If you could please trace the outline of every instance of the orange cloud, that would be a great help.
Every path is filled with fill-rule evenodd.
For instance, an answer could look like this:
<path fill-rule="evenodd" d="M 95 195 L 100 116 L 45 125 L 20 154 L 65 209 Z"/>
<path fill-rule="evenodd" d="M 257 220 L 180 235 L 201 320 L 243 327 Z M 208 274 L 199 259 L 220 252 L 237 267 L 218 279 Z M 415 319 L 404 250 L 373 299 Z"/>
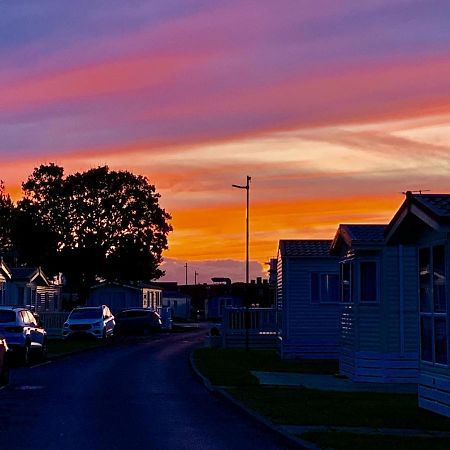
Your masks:
<path fill-rule="evenodd" d="M 395 212 L 402 200 L 400 195 L 389 197 L 360 197 L 356 196 L 338 199 L 324 198 L 312 200 L 283 201 L 251 204 L 250 215 L 250 258 L 263 263 L 271 256 L 276 255 L 278 239 L 323 238 L 333 238 L 339 223 L 387 223 Z M 228 206 L 178 210 L 173 212 L 173 222 L 174 232 L 170 239 L 170 250 L 165 253 L 167 257 L 185 260 L 198 260 L 222 258 L 229 258 L 241 260 L 245 258 L 245 205 L 230 205 Z"/>

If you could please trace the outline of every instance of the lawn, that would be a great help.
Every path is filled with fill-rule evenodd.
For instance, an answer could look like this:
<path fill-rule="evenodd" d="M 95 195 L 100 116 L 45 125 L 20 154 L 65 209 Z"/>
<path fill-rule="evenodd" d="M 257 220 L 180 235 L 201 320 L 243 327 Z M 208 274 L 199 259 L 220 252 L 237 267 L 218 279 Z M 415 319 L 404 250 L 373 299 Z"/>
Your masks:
<path fill-rule="evenodd" d="M 236 398 L 272 421 L 277 424 L 294 425 L 352 426 L 359 427 L 390 428 L 428 429 L 437 430 L 450 430 L 450 419 L 418 408 L 416 395 L 407 394 L 390 394 L 359 392 L 344 392 L 322 391 L 298 388 L 272 388 L 253 386 L 230 389 L 230 393 Z"/>
<path fill-rule="evenodd" d="M 199 348 L 194 353 L 194 361 L 200 371 L 210 380 L 212 384 L 223 386 L 237 386 L 258 385 L 258 380 L 251 374 L 251 370 L 260 371 L 312 373 L 333 374 L 337 372 L 338 368 L 336 361 L 282 361 L 275 350 L 255 350 L 212 348 Z"/>
<path fill-rule="evenodd" d="M 251 373 L 252 370 L 262 371 L 335 374 L 338 368 L 336 362 L 318 361 L 282 361 L 274 350 L 213 349 L 204 348 L 195 350 L 194 361 L 201 373 L 209 379 L 212 384 L 226 387 L 229 393 L 238 400 L 276 424 L 282 425 L 321 426 L 331 426 L 414 429 L 450 431 L 450 419 L 418 408 L 417 395 L 384 393 L 322 391 L 302 388 L 282 387 L 278 388 L 259 386 L 258 381 Z M 301 438 L 316 443 L 320 448 L 340 450 L 384 450 L 389 449 L 407 450 L 450 449 L 450 439 L 444 438 L 357 434 L 340 432 L 302 433 Z"/>
<path fill-rule="evenodd" d="M 320 449 L 347 450 L 389 450 L 393 449 L 398 450 L 448 450 L 450 447 L 450 440 L 447 438 L 438 438 L 380 435 L 371 435 L 337 432 L 325 432 L 321 433 L 304 433 L 298 436 L 307 441 L 314 442 Z"/>
<path fill-rule="evenodd" d="M 67 340 L 57 339 L 53 339 L 48 341 L 48 357 L 51 358 L 56 356 L 60 356 L 83 350 L 89 349 L 106 345 L 103 341 L 99 340 L 89 339 L 75 339 Z"/>

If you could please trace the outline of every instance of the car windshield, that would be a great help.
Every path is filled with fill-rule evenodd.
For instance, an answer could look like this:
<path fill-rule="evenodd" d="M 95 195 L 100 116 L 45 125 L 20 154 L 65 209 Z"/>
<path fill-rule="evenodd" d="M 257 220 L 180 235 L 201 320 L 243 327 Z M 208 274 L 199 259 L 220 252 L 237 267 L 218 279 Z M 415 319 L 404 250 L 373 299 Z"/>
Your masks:
<path fill-rule="evenodd" d="M 0 310 L 0 323 L 8 323 L 15 322 L 16 320 L 16 315 L 14 311 L 2 310 Z"/>
<path fill-rule="evenodd" d="M 71 314 L 70 315 L 70 319 L 98 319 L 102 317 L 102 310 L 100 309 L 94 308 L 96 309 L 79 309 L 73 310 Z"/>

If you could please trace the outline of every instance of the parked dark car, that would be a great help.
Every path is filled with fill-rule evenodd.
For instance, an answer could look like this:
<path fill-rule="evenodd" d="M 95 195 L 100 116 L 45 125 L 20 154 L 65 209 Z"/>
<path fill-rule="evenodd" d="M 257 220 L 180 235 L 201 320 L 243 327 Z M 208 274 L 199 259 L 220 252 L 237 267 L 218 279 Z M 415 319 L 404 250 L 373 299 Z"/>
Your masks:
<path fill-rule="evenodd" d="M 123 335 L 146 335 L 160 331 L 162 324 L 159 314 L 153 310 L 142 308 L 137 308 L 135 309 L 127 309 L 115 315 L 116 323 L 116 333 Z"/>
<path fill-rule="evenodd" d="M 9 380 L 10 366 L 9 349 L 7 345 L 6 339 L 2 336 L 0 336 L 0 386 L 8 384 Z"/>
<path fill-rule="evenodd" d="M 32 357 L 37 355 L 44 359 L 46 358 L 47 350 L 47 334 L 45 330 L 31 311 L 27 307 L 5 306 L 0 306 L 0 334 L 4 336 L 8 346 L 12 352 L 12 356 L 18 357 L 23 364 L 27 365 L 30 361 Z"/>

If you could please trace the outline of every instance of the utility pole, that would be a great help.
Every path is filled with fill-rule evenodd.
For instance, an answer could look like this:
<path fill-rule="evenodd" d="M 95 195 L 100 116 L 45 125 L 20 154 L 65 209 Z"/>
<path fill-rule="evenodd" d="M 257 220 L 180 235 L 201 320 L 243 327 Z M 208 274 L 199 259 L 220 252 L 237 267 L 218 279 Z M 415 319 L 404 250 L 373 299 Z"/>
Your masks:
<path fill-rule="evenodd" d="M 196 271 L 194 271 L 194 284 L 197 285 L 197 277 L 199 273 Z"/>
<path fill-rule="evenodd" d="M 185 284 L 187 287 L 188 281 L 188 264 L 186 261 L 185 266 Z"/>
<path fill-rule="evenodd" d="M 247 175 L 246 180 L 246 185 L 237 185 L 233 184 L 232 186 L 239 189 L 246 189 L 246 269 L 245 282 L 247 286 L 249 282 L 249 201 L 250 185 L 251 177 Z"/>
<path fill-rule="evenodd" d="M 247 351 L 249 348 L 249 329 L 250 323 L 249 300 L 249 236 L 249 203 L 250 185 L 251 177 L 247 175 L 246 180 L 246 185 L 237 185 L 233 184 L 232 186 L 239 189 L 246 189 L 246 260 L 245 283 L 245 323 L 245 347 Z"/>

